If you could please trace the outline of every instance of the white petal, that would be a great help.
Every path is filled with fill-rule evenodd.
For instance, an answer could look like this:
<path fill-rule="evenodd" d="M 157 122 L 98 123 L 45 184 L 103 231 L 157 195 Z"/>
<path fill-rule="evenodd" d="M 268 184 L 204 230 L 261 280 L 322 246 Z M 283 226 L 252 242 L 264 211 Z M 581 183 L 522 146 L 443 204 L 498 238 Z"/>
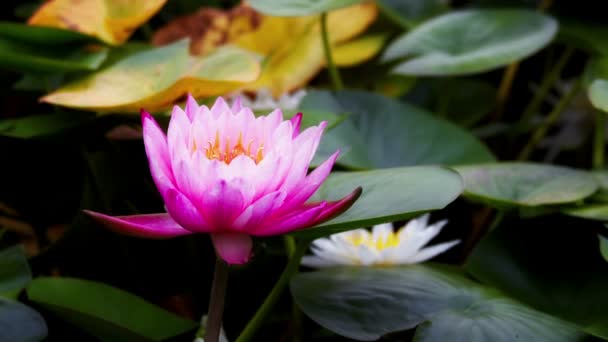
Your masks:
<path fill-rule="evenodd" d="M 388 238 L 393 232 L 393 227 L 391 223 L 383 223 L 385 224 L 381 224 L 373 226 L 372 231 L 372 238 L 374 242 L 381 241 L 385 242 Z"/>
<path fill-rule="evenodd" d="M 411 260 L 412 263 L 418 263 L 426 261 L 446 251 L 461 241 L 457 240 L 448 242 L 442 243 L 429 247 L 423 249 L 418 252 Z"/>
<path fill-rule="evenodd" d="M 358 255 L 360 264 L 366 266 L 376 264 L 381 262 L 381 259 L 379 254 L 377 250 L 369 248 L 367 245 L 361 245 L 359 249 L 358 250 Z"/>

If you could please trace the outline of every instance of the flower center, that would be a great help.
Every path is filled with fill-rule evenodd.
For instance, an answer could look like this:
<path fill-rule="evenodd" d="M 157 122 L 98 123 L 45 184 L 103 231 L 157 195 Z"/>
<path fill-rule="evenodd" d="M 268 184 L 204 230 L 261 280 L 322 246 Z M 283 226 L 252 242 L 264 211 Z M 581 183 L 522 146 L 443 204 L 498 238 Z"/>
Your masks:
<path fill-rule="evenodd" d="M 257 164 L 263 159 L 263 144 L 253 151 L 251 150 L 253 141 L 249 142 L 246 149 L 243 144 L 242 139 L 242 134 L 240 134 L 236 144 L 232 145 L 228 138 L 223 148 L 220 143 L 219 132 L 216 132 L 216 135 L 214 143 L 208 142 L 208 146 L 202 150 L 208 159 L 212 160 L 214 159 L 225 162 L 226 164 L 230 164 L 235 158 L 241 155 L 249 157 Z M 193 143 L 193 152 L 197 150 L 196 143 Z"/>
<path fill-rule="evenodd" d="M 399 240 L 398 236 L 395 232 L 391 232 L 388 236 L 384 236 L 375 240 L 372 236 L 368 236 L 361 234 L 353 234 L 346 237 L 346 240 L 356 247 L 363 245 L 375 250 L 380 251 L 389 248 L 395 247 L 399 245 Z"/>

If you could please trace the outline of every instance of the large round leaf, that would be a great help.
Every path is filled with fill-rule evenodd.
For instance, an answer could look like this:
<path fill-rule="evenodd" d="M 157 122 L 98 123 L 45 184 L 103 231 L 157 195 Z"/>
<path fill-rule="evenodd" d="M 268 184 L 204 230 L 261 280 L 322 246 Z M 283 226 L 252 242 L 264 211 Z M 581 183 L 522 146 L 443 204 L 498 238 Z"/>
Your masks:
<path fill-rule="evenodd" d="M 296 236 L 310 239 L 350 229 L 369 226 L 380 223 L 406 219 L 427 211 L 441 209 L 453 201 L 462 191 L 462 181 L 458 174 L 448 169 L 434 166 L 420 166 L 375 170 L 371 171 L 340 173 L 332 173 L 317 192 L 312 200 L 335 200 L 344 196 L 360 185 L 363 189 L 362 194 L 352 207 L 341 215 L 319 226 L 294 233 Z"/>
<path fill-rule="evenodd" d="M 337 113 L 347 113 L 349 118 L 325 134 L 317 153 L 318 158 L 323 159 L 340 147 L 343 154 L 337 163 L 352 168 L 359 169 L 428 164 L 461 164 L 485 162 L 495 160 L 491 153 L 483 144 L 470 134 L 456 125 L 438 118 L 421 109 L 378 94 L 360 91 L 342 91 L 338 92 L 310 91 L 299 107 L 305 113 L 307 109 L 322 110 Z"/>
<path fill-rule="evenodd" d="M 218 49 L 204 57 L 189 56 L 187 40 L 183 40 L 167 46 L 134 53 L 103 69 L 85 78 L 67 85 L 42 98 L 44 102 L 75 108 L 104 111 L 115 111 L 138 112 L 142 107 L 150 111 L 169 107 L 176 100 L 189 92 L 196 97 L 214 96 L 223 94 L 236 89 L 246 82 L 255 80 L 259 73 L 259 63 L 251 54 L 243 50 L 230 46 Z"/>
<path fill-rule="evenodd" d="M 384 55 L 384 60 L 409 59 L 395 67 L 394 73 L 410 75 L 459 75 L 483 72 L 503 66 L 531 55 L 546 46 L 553 38 L 557 32 L 557 22 L 550 17 L 531 10 L 506 9 L 502 10 L 469 10 L 453 12 L 428 21 L 400 37 L 389 46 Z"/>
<path fill-rule="evenodd" d="M 31 282 L 27 289 L 28 298 L 33 301 L 53 312 L 57 315 L 100 339 L 108 341 L 160 341 L 189 331 L 197 327 L 194 322 L 176 316 L 132 294 L 105 284 L 72 278 L 47 278 L 41 277 Z"/>
<path fill-rule="evenodd" d="M 588 91 L 588 95 L 590 100 L 594 107 L 608 113 L 608 80 L 602 79 L 595 79 L 590 85 Z"/>
<path fill-rule="evenodd" d="M 43 318 L 34 310 L 18 302 L 0 297 L 0 340 L 9 342 L 38 342 L 43 340 L 48 335 L 47 327 Z"/>
<path fill-rule="evenodd" d="M 462 176 L 465 183 L 465 190 L 464 194 L 467 198 L 497 207 L 526 206 L 534 206 L 569 203 L 580 200 L 594 193 L 598 189 L 598 184 L 590 173 L 565 167 L 551 165 L 530 163 L 503 162 L 499 163 L 464 166 L 455 167 Z"/>
<path fill-rule="evenodd" d="M 318 323 L 330 330 L 353 339 L 370 341 L 375 340 L 388 333 L 412 328 L 422 323 L 417 330 L 415 340 L 420 341 L 565 341 L 575 341 L 582 336 L 574 327 L 510 299 L 495 290 L 478 285 L 452 269 L 435 266 L 412 265 L 403 267 L 384 267 L 380 268 L 366 267 L 334 268 L 316 272 L 302 273 L 294 277 L 291 283 L 291 289 L 296 301 L 305 313 Z"/>
<path fill-rule="evenodd" d="M 27 285 L 31 279 L 32 276 L 24 252 L 23 246 L 14 246 L 0 251 L 0 295 L 10 292 L 19 291 Z"/>
<path fill-rule="evenodd" d="M 362 2 L 366 0 L 317 0 L 313 1 L 307 0 L 283 0 L 279 1 L 273 0 L 251 0 L 247 2 L 258 11 L 269 15 L 278 16 L 302 16 L 316 14 L 354 5 Z"/>
<path fill-rule="evenodd" d="M 579 324 L 586 332 L 608 339 L 608 296 L 606 292 L 608 285 L 608 264 L 600 255 L 596 233 L 592 229 L 584 230 L 580 220 L 558 216 L 540 218 L 525 224 L 507 222 L 496 229 L 477 246 L 465 266 L 475 277 L 504 291 L 519 300 L 548 313 Z"/>

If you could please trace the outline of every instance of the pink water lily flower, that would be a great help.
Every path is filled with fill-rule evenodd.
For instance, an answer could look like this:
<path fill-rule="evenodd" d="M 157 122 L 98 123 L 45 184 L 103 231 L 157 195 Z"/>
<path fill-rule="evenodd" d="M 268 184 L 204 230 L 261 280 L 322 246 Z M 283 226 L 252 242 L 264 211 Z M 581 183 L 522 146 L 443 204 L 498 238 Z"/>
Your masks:
<path fill-rule="evenodd" d="M 348 209 L 361 193 L 360 187 L 339 201 L 329 202 L 307 203 L 329 174 L 337 157 L 338 151 L 309 174 L 308 169 L 327 123 L 322 123 L 300 132 L 301 113 L 285 121 L 281 111 L 277 109 L 268 115 L 256 118 L 250 109 L 242 107 L 238 99 L 231 108 L 219 97 L 212 107 L 200 106 L 189 96 L 184 112 L 178 105 L 173 110 L 166 136 L 150 114 L 142 110 L 143 136 L 151 173 L 157 187 L 166 205 L 167 213 L 114 217 L 89 211 L 86 212 L 113 230 L 135 236 L 160 239 L 195 233 L 210 233 L 217 254 L 230 264 L 241 264 L 248 261 L 252 247 L 252 236 L 265 236 L 278 235 L 313 226 L 330 219 Z"/>

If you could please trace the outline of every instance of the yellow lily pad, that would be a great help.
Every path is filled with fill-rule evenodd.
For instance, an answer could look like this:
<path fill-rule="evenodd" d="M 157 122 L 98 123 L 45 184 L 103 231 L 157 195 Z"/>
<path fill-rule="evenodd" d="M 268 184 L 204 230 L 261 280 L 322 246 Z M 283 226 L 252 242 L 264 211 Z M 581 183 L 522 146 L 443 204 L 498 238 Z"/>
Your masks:
<path fill-rule="evenodd" d="M 50 0 L 43 4 L 28 21 L 29 25 L 53 27 L 72 30 L 95 37 L 111 45 L 118 45 L 125 42 L 136 29 L 150 18 L 165 4 L 167 0 L 117 0 L 113 1 L 101 0 Z"/>
<path fill-rule="evenodd" d="M 176 19 L 155 33 L 153 43 L 162 45 L 180 38 L 187 37 L 192 38 L 191 52 L 195 54 L 205 54 L 222 45 L 229 43 L 257 53 L 265 58 L 262 74 L 257 81 L 247 85 L 245 89 L 253 92 L 262 88 L 268 88 L 276 96 L 303 86 L 325 66 L 325 58 L 322 45 L 320 23 L 320 17 L 316 15 L 299 17 L 279 17 L 262 15 L 244 4 L 228 11 L 221 11 L 216 9 L 204 8 L 192 15 Z M 350 40 L 361 34 L 377 18 L 377 8 L 372 1 L 329 12 L 328 18 L 328 29 L 331 42 L 342 65 L 353 65 L 369 59 L 381 49 L 384 38 L 379 35 L 366 37 L 349 44 Z"/>
<path fill-rule="evenodd" d="M 371 35 L 367 35 L 345 43 L 332 47 L 332 54 L 334 62 L 337 66 L 351 66 L 359 64 L 372 58 L 382 49 L 387 38 L 387 35 L 381 34 L 375 34 Z"/>
<path fill-rule="evenodd" d="M 326 62 L 322 42 L 319 16 L 292 19 L 288 17 L 282 20 L 305 20 L 307 24 L 300 34 L 289 37 L 282 41 L 265 60 L 261 76 L 258 80 L 246 86 L 246 90 L 255 91 L 262 88 L 269 88 L 273 95 L 277 96 L 303 86 L 323 68 Z M 377 18 L 377 9 L 373 1 L 330 12 L 327 19 L 329 36 L 332 47 L 350 40 L 363 32 Z M 256 35 L 255 39 L 248 36 L 248 42 L 265 40 L 262 29 L 251 33 Z M 247 48 L 251 43 L 241 45 L 239 39 L 234 44 Z"/>
<path fill-rule="evenodd" d="M 195 97 L 218 96 L 237 89 L 257 78 L 260 72 L 260 66 L 256 56 L 235 46 L 226 46 L 215 50 L 207 56 L 191 56 L 188 51 L 188 40 L 182 40 L 167 46 L 135 53 L 99 71 L 65 86 L 43 97 L 41 101 L 68 107 L 107 112 L 136 112 L 141 108 L 153 111 L 165 109 L 190 92 Z"/>

